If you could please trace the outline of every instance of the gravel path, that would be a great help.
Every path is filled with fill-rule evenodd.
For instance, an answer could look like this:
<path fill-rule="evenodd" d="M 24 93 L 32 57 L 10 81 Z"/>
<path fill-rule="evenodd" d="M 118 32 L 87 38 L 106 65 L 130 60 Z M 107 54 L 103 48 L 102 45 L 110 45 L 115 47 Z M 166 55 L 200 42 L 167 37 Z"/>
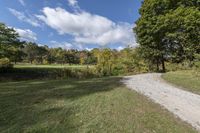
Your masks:
<path fill-rule="evenodd" d="M 184 121 L 188 122 L 190 124 L 200 132 L 200 95 L 194 94 L 190 92 L 185 91 L 178 88 L 169 84 L 163 80 L 161 78 L 161 74 L 153 73 L 151 74 L 145 74 L 130 76 L 124 77 L 123 83 L 127 85 L 127 87 L 136 91 L 146 96 L 155 102 L 161 105 L 168 110 L 180 118 Z"/>

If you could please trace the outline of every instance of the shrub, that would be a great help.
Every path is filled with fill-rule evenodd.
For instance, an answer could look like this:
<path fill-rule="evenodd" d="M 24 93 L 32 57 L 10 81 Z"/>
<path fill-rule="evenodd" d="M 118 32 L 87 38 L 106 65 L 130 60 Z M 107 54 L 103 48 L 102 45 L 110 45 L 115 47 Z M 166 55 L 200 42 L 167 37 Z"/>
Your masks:
<path fill-rule="evenodd" d="M 95 78 L 100 77 L 96 72 L 94 68 L 57 68 L 14 68 L 12 69 L 6 69 L 6 71 L 0 71 L 0 81 L 13 81 L 17 80 L 18 81 L 23 80 L 40 79 L 60 79 L 73 78 L 82 79 L 91 78 Z"/>
<path fill-rule="evenodd" d="M 13 66 L 8 58 L 1 58 L 0 61 L 0 69 L 8 69 L 13 67 Z"/>

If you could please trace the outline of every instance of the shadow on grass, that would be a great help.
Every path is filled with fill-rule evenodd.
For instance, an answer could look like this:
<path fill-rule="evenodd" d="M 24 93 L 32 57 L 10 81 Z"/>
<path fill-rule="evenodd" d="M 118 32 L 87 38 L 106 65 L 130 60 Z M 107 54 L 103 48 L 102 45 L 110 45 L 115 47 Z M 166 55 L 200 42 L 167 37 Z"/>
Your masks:
<path fill-rule="evenodd" d="M 24 67 L 22 68 L 17 68 L 2 70 L 0 68 L 0 84 L 1 82 L 14 81 L 18 81 L 31 80 L 35 80 L 42 79 L 40 80 L 47 79 L 61 79 L 74 78 L 79 79 L 96 78 L 100 76 L 94 72 L 93 72 L 92 68 L 88 69 L 89 68 L 78 68 L 74 67 L 70 68 L 54 68 L 30 67 Z"/>
<path fill-rule="evenodd" d="M 76 101 L 85 96 L 112 90 L 120 86 L 119 78 L 98 78 L 100 79 L 80 80 L 56 80 L 34 81 L 10 82 L 4 83 L 0 83 L 0 132 L 33 132 L 37 131 L 42 132 L 46 132 L 58 129 L 72 129 L 77 128 L 72 124 L 73 119 L 71 119 L 72 115 L 80 108 L 78 104 L 73 104 L 77 102 Z"/>

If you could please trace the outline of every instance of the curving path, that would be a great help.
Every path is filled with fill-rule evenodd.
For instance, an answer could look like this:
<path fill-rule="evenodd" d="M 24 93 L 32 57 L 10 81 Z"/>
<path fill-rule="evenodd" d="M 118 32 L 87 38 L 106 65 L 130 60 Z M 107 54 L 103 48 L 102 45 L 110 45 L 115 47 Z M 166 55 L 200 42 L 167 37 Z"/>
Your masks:
<path fill-rule="evenodd" d="M 127 87 L 136 91 L 146 96 L 155 102 L 161 105 L 168 110 L 183 120 L 189 123 L 190 124 L 200 132 L 200 95 L 194 94 L 190 92 L 185 91 L 178 88 L 169 84 L 163 80 L 162 81 L 161 74 L 155 73 L 151 73 L 149 74 L 144 74 L 124 77 L 123 82 Z"/>

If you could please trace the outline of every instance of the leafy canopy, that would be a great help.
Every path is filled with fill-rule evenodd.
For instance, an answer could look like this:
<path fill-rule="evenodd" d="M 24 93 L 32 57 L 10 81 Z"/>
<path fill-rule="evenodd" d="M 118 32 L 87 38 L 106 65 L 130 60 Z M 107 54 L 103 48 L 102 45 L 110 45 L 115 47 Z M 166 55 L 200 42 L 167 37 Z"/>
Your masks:
<path fill-rule="evenodd" d="M 143 57 L 152 64 L 157 64 L 157 70 L 159 70 L 159 64 L 162 64 L 162 69 L 165 70 L 164 62 L 167 60 L 171 60 L 175 62 L 180 62 L 184 60 L 188 60 L 192 61 L 194 57 L 194 54 L 199 52 L 200 46 L 200 0 L 144 0 L 141 8 L 139 12 L 141 16 L 136 23 L 136 27 L 134 29 L 136 33 L 138 43 L 140 44 L 140 49 Z"/>

